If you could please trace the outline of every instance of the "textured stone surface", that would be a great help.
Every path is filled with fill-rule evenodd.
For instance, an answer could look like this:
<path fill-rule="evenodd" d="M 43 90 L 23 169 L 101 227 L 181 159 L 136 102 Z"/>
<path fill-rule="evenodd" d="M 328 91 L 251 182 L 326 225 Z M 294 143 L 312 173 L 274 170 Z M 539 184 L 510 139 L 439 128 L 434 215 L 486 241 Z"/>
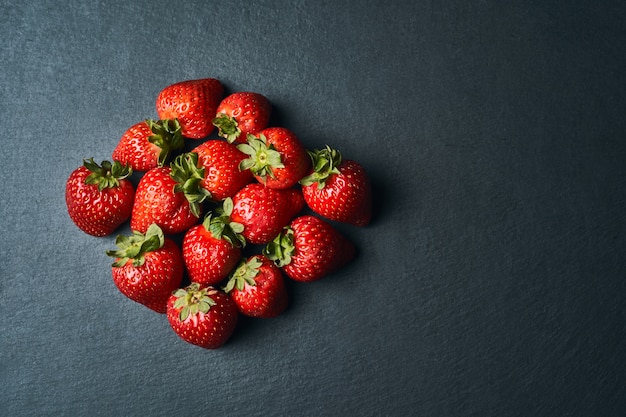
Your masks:
<path fill-rule="evenodd" d="M 56 1 L 2 2 L 0 69 L 2 132 L 0 198 L 0 415 L 170 416 L 174 415 L 281 416 L 624 416 L 625 289 L 626 67 L 626 8 L 623 2 L 373 1 L 241 1 L 225 2 L 109 1 Z M 338 226 L 359 247 L 359 257 L 349 266 L 321 281 L 308 284 L 290 283 L 291 306 L 283 316 L 270 320 L 243 320 L 231 341 L 219 351 L 205 351 L 178 340 L 163 317 L 125 299 L 114 287 L 105 250 L 113 248 L 115 236 L 94 239 L 78 231 L 67 216 L 63 194 L 65 178 L 84 158 L 107 159 L 125 129 L 155 113 L 155 96 L 167 83 L 214 76 L 230 91 L 246 90 L 264 93 L 274 104 L 273 124 L 291 128 L 310 149 L 330 144 L 364 165 L 375 186 L 377 214 L 369 227 Z"/>

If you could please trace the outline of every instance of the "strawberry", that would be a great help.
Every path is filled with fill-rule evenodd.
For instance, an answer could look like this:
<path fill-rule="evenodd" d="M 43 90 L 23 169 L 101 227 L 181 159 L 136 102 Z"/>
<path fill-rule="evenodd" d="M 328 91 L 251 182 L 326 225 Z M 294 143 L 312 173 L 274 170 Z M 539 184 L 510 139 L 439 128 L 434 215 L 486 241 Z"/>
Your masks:
<path fill-rule="evenodd" d="M 233 300 L 225 293 L 211 286 L 202 286 L 197 283 L 193 283 L 186 287 L 176 290 L 169 298 L 167 306 L 167 315 L 168 321 L 174 332 L 188 343 L 208 349 L 216 349 L 225 344 L 234 331 L 238 320 L 238 310 Z"/>
<path fill-rule="evenodd" d="M 230 143 L 245 143 L 247 135 L 256 133 L 264 129 L 268 126 L 271 112 L 271 103 L 266 97 L 260 94 L 252 92 L 235 92 L 222 100 L 216 111 L 217 114 L 211 123 L 218 128 L 218 135 L 226 139 Z"/>
<path fill-rule="evenodd" d="M 240 313 L 251 317 L 270 318 L 280 315 L 286 308 L 288 304 L 288 295 L 283 276 L 280 270 L 273 262 L 263 255 L 256 255 L 242 261 L 227 283 L 224 289 L 234 301 Z"/>
<path fill-rule="evenodd" d="M 250 171 L 239 171 L 239 165 L 246 156 L 234 145 L 222 140 L 209 140 L 196 147 L 191 151 L 198 154 L 198 164 L 204 171 L 203 178 L 198 185 L 210 194 L 210 198 L 215 201 L 221 201 L 228 197 L 231 197 L 238 191 L 246 185 L 254 180 Z"/>
<path fill-rule="evenodd" d="M 147 307 L 159 313 L 165 313 L 167 309 L 167 302 L 171 293 L 179 287 L 182 281 L 184 269 L 181 252 L 175 242 L 165 237 L 162 230 L 154 223 L 148 229 L 145 234 L 135 231 L 130 237 L 122 235 L 117 237 L 116 242 L 118 249 L 106 251 L 107 255 L 117 258 L 112 266 L 112 274 L 113 280 L 120 292 L 130 299 Z"/>
<path fill-rule="evenodd" d="M 171 152 L 184 147 L 184 140 L 181 134 L 181 129 L 177 120 L 164 120 L 154 121 L 149 119 L 135 124 L 125 131 L 113 152 L 112 158 L 130 166 L 135 171 L 145 172 L 158 166 L 163 166 L 167 160 Z"/>
<path fill-rule="evenodd" d="M 188 230 L 183 239 L 182 250 L 184 260 L 191 281 L 206 285 L 215 285 L 226 278 L 237 265 L 241 257 L 242 248 L 245 244 L 245 240 L 240 233 L 243 229 L 242 225 L 230 221 L 229 216 L 232 210 L 232 200 L 228 197 L 224 202 L 222 208 L 207 214 L 202 224 L 197 225 Z"/>
<path fill-rule="evenodd" d="M 183 176 L 180 172 L 184 169 L 185 162 L 181 154 L 171 166 L 154 168 L 143 175 L 138 184 L 130 222 L 131 229 L 144 233 L 152 223 L 156 223 L 168 234 L 184 232 L 197 223 L 202 212 L 202 198 L 198 197 L 195 201 L 188 200 L 184 191 L 185 187 L 191 188 L 201 180 L 197 178 L 190 178 L 183 182 L 177 182 L 176 178 Z M 194 165 L 193 161 L 188 164 Z"/>
<path fill-rule="evenodd" d="M 211 78 L 182 81 L 168 86 L 159 92 L 156 102 L 156 109 L 160 119 L 178 119 L 182 129 L 183 136 L 192 139 L 201 139 L 207 137 L 214 129 L 212 121 L 216 114 L 216 110 L 222 98 L 224 91 L 223 86 L 219 80 Z"/>
<path fill-rule="evenodd" d="M 247 241 L 253 244 L 264 244 L 268 243 L 281 232 L 282 228 L 288 224 L 290 220 L 304 208 L 304 201 L 300 190 L 296 188 L 282 190 L 268 188 L 256 182 L 248 184 L 233 196 L 233 209 L 230 217 L 232 221 L 244 225 L 241 233 Z"/>
<path fill-rule="evenodd" d="M 238 145 L 238 149 L 249 156 L 240 165 L 241 170 L 250 170 L 258 181 L 270 188 L 276 188 L 283 189 L 292 187 L 307 174 L 311 166 L 311 161 L 306 150 L 293 132 L 285 128 L 279 127 L 271 127 L 263 130 L 256 136 L 249 134 L 247 138 L 247 143 Z"/>
<path fill-rule="evenodd" d="M 286 275 L 296 281 L 307 282 L 318 280 L 348 263 L 354 257 L 355 251 L 354 245 L 327 222 L 317 217 L 310 215 L 303 215 L 295 219 L 271 242 L 263 250 L 263 254 L 276 263 Z"/>
<path fill-rule="evenodd" d="M 71 219 L 81 230 L 90 235 L 99 237 L 109 235 L 130 217 L 132 209 L 135 191 L 133 184 L 127 179 L 132 173 L 132 168 L 124 166 L 118 161 L 111 162 L 103 161 L 100 166 L 91 158 L 83 161 L 83 165 L 73 171 L 66 182 L 65 196 L 68 213 Z"/>
<path fill-rule="evenodd" d="M 325 149 L 309 152 L 312 160 L 313 168 L 312 172 L 300 181 L 304 197 L 307 204 L 314 212 L 328 219 L 360 226 L 366 225 L 371 221 L 372 213 L 372 194 L 370 181 L 363 167 L 355 161 L 349 160 L 343 160 L 340 152 L 327 146 Z"/>

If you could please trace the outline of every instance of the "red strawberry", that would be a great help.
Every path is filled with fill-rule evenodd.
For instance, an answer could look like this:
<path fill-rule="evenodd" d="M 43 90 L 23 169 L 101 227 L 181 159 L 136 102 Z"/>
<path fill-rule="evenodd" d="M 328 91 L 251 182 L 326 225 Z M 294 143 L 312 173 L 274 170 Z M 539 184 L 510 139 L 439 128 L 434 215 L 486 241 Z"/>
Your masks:
<path fill-rule="evenodd" d="M 348 223 L 358 226 L 365 226 L 371 221 L 372 213 L 372 194 L 370 181 L 363 167 L 355 161 L 342 159 L 340 152 L 327 146 L 325 149 L 309 152 L 313 163 L 313 171 L 300 181 L 306 203 L 316 213 L 331 220 Z"/>
<path fill-rule="evenodd" d="M 278 127 L 270 127 L 259 132 L 258 136 L 248 135 L 247 143 L 238 145 L 238 149 L 245 153 L 249 157 L 240 164 L 240 169 L 245 170 L 249 169 L 258 181 L 270 188 L 276 188 L 283 189 L 292 187 L 307 174 L 311 166 L 311 161 L 305 149 L 295 134 L 286 128 Z"/>
<path fill-rule="evenodd" d="M 293 220 L 286 229 L 264 248 L 263 253 L 281 267 L 283 272 L 296 281 L 306 282 L 318 280 L 348 263 L 354 257 L 355 251 L 354 245 L 328 223 L 316 217 L 309 215 L 303 215 Z"/>
<path fill-rule="evenodd" d="M 108 161 L 103 161 L 100 166 L 91 158 L 83 161 L 83 165 L 72 172 L 66 182 L 65 196 L 68 213 L 71 219 L 81 230 L 90 235 L 99 237 L 111 234 L 115 230 L 131 216 L 135 190 L 133 184 L 126 178 L 132 174 L 132 169 L 116 161 L 112 163 Z"/>
<path fill-rule="evenodd" d="M 221 347 L 230 337 L 234 331 L 238 320 L 238 311 L 234 302 L 227 294 L 210 286 L 202 286 L 196 282 L 185 288 L 176 290 L 169 298 L 167 308 L 167 315 L 168 321 L 174 332 L 186 342 L 208 349 L 215 349 Z"/>
<path fill-rule="evenodd" d="M 158 167 L 147 172 L 141 179 L 138 184 L 130 222 L 131 229 L 142 232 L 146 231 L 151 224 L 156 223 L 168 234 L 182 233 L 198 222 L 202 209 L 198 201 L 190 202 L 183 191 L 186 183 L 179 183 L 174 179 L 177 173 L 181 168 L 173 163 L 170 167 Z M 189 179 L 188 183 L 193 183 L 194 179 Z"/>
<path fill-rule="evenodd" d="M 157 225 L 153 224 L 148 229 L 145 235 L 136 231 L 129 237 L 121 235 L 117 237 L 116 242 L 119 249 L 107 251 L 107 255 L 117 258 L 112 267 L 112 274 L 113 280 L 120 292 L 130 299 L 147 307 L 159 313 L 165 313 L 167 309 L 167 302 L 171 293 L 179 287 L 182 281 L 184 269 L 182 256 L 179 248 L 172 240 L 165 238 L 163 232 Z"/>
<path fill-rule="evenodd" d="M 290 220 L 304 208 L 304 201 L 300 190 L 296 188 L 282 190 L 268 188 L 256 182 L 247 185 L 232 198 L 234 206 L 230 217 L 232 221 L 244 225 L 241 233 L 247 241 L 253 244 L 265 244 L 269 242 L 281 232 L 282 228 L 288 224 Z"/>
<path fill-rule="evenodd" d="M 229 197 L 225 201 L 221 210 L 217 210 L 213 213 L 208 213 L 202 224 L 192 227 L 184 236 L 182 248 L 183 257 L 191 281 L 206 285 L 215 285 L 226 278 L 237 265 L 241 257 L 242 248 L 245 244 L 245 239 L 239 234 L 243 229 L 242 225 L 230 221 L 229 216 L 232 210 L 232 201 Z"/>
<path fill-rule="evenodd" d="M 228 143 L 245 143 L 247 135 L 256 133 L 268 127 L 271 110 L 271 104 L 267 98 L 260 94 L 252 92 L 236 92 L 223 99 L 216 110 L 217 115 L 212 124 L 218 128 L 218 135 L 227 139 Z"/>
<path fill-rule="evenodd" d="M 122 136 L 112 155 L 113 159 L 129 165 L 135 171 L 145 172 L 158 166 L 163 166 L 172 151 L 182 148 L 184 145 L 184 140 L 181 134 L 179 122 L 175 120 L 160 120 L 158 121 L 148 120 L 137 123 L 130 127 Z"/>
<path fill-rule="evenodd" d="M 256 255 L 242 261 L 229 280 L 224 289 L 234 301 L 240 313 L 251 317 L 268 318 L 279 316 L 288 306 L 288 295 L 283 276 L 280 270 L 273 262 L 263 255 Z"/>
<path fill-rule="evenodd" d="M 198 165 L 204 169 L 203 178 L 199 185 L 210 193 L 211 199 L 215 201 L 220 201 L 232 196 L 247 184 L 253 181 L 252 174 L 248 171 L 239 171 L 239 165 L 246 156 L 234 145 L 222 140 L 208 140 L 195 148 L 191 151 L 198 154 Z"/>
<path fill-rule="evenodd" d="M 211 78 L 182 81 L 165 87 L 158 95 L 156 102 L 156 109 L 160 119 L 178 119 L 182 128 L 183 136 L 193 139 L 199 139 L 207 137 L 214 129 L 212 122 L 224 91 L 223 86 L 219 80 Z"/>

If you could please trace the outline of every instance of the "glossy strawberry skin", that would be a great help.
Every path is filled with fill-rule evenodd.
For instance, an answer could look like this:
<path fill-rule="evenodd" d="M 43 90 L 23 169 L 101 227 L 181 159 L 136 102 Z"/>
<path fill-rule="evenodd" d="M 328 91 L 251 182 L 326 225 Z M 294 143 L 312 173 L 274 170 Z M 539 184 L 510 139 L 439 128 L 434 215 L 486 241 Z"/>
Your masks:
<path fill-rule="evenodd" d="M 247 156 L 236 148 L 236 146 L 223 140 L 208 140 L 196 147 L 191 151 L 198 154 L 198 165 L 205 169 L 204 178 L 199 185 L 211 193 L 211 199 L 215 201 L 220 201 L 232 196 L 243 187 L 254 180 L 251 173 L 246 170 L 243 171 L 239 170 L 239 164 Z"/>
<path fill-rule="evenodd" d="M 223 96 L 224 91 L 223 86 L 219 80 L 212 78 L 199 79 L 182 81 L 165 87 L 158 95 L 156 102 L 156 109 L 160 119 L 178 119 L 181 125 L 183 136 L 192 139 L 201 139 L 207 137 L 214 129 L 212 121 L 216 114 L 216 110 Z"/>
<path fill-rule="evenodd" d="M 245 284 L 241 290 L 235 287 L 228 293 L 235 303 L 240 313 L 251 317 L 264 318 L 272 318 L 278 316 L 285 310 L 288 305 L 288 294 L 283 275 L 280 269 L 270 260 L 262 255 L 254 255 L 253 258 L 259 260 L 261 263 L 256 276 L 254 276 L 254 285 Z"/>
<path fill-rule="evenodd" d="M 212 299 L 215 304 L 211 307 L 207 313 L 198 312 L 196 315 L 189 315 L 186 319 L 181 321 L 180 316 L 182 309 L 175 306 L 177 297 L 173 294 L 169 297 L 167 307 L 167 315 L 168 321 L 171 327 L 178 336 L 189 343 L 207 349 L 216 349 L 224 345 L 234 331 L 238 320 L 238 310 L 233 300 L 225 293 L 213 287 L 200 287 L 206 290 L 207 295 Z"/>
<path fill-rule="evenodd" d="M 71 172 L 66 183 L 65 198 L 69 216 L 79 229 L 90 235 L 99 237 L 111 234 L 130 217 L 133 205 L 135 190 L 131 182 L 125 179 L 119 181 L 119 187 L 107 188 L 100 191 L 97 185 L 86 184 L 85 179 L 92 173 L 84 165 Z"/>
<path fill-rule="evenodd" d="M 355 252 L 354 245 L 327 222 L 311 215 L 304 215 L 294 219 L 289 226 L 293 230 L 295 251 L 290 263 L 282 267 L 283 272 L 293 280 L 303 282 L 309 282 L 319 280 L 339 268 L 343 266 L 353 259 Z"/>
<path fill-rule="evenodd" d="M 234 206 L 230 219 L 245 226 L 242 234 L 249 243 L 256 244 L 265 244 L 272 240 L 290 220 L 304 208 L 304 200 L 300 188 L 292 188 L 287 190 L 273 189 L 264 186 L 258 183 L 251 183 L 236 193 L 233 199 Z"/>
<path fill-rule="evenodd" d="M 307 174 L 311 166 L 311 161 L 304 146 L 294 132 L 288 129 L 281 127 L 270 127 L 259 132 L 259 135 L 264 135 L 268 146 L 273 146 L 275 150 L 279 152 L 281 156 L 281 160 L 284 167 L 272 169 L 272 175 L 261 176 L 255 175 L 256 180 L 270 188 L 283 189 L 290 188 L 297 184 L 299 180 Z"/>
<path fill-rule="evenodd" d="M 161 150 L 159 147 L 149 142 L 148 138 L 153 134 L 146 122 L 142 121 L 133 125 L 125 131 L 112 154 L 112 158 L 125 164 L 129 164 L 134 171 L 145 172 L 158 166 L 158 157 Z"/>
<path fill-rule="evenodd" d="M 180 250 L 174 241 L 166 238 L 164 246 L 157 250 L 145 254 L 145 263 L 140 266 L 133 266 L 133 260 L 128 260 L 125 265 L 118 267 L 112 267 L 112 275 L 114 283 L 121 293 L 130 299 L 145 306 L 158 313 L 165 313 L 167 309 L 167 302 L 172 292 L 178 288 L 182 281 L 184 269 L 182 256 Z"/>
<path fill-rule="evenodd" d="M 317 183 L 301 187 L 306 204 L 316 213 L 328 219 L 358 226 L 364 226 L 370 223 L 372 216 L 372 194 L 370 181 L 363 167 L 355 161 L 345 160 L 338 166 L 339 174 L 333 174 L 327 179 L 324 187 L 320 189 Z"/>
<path fill-rule="evenodd" d="M 241 248 L 237 247 L 225 240 L 215 238 L 210 231 L 201 224 L 194 226 L 188 230 L 183 239 L 182 250 L 183 256 L 188 274 L 192 282 L 196 282 L 205 285 L 215 285 L 225 279 L 231 271 L 235 268 L 241 257 Z"/>
<path fill-rule="evenodd" d="M 171 167 L 157 167 L 144 174 L 137 186 L 130 224 L 132 230 L 144 232 L 153 222 L 160 226 L 165 234 L 174 234 L 184 232 L 197 223 L 199 218 L 193 215 L 190 209 L 189 203 L 182 192 L 174 192 L 173 188 L 177 183 L 170 177 Z"/>
<path fill-rule="evenodd" d="M 220 136 L 226 137 L 230 143 L 245 143 L 247 134 L 254 134 L 268 127 L 271 111 L 271 103 L 266 97 L 258 93 L 250 92 L 236 92 L 224 98 L 219 105 L 216 111 L 218 119 L 223 118 L 234 120 L 239 133 L 230 135 L 230 136 L 220 130 Z"/>

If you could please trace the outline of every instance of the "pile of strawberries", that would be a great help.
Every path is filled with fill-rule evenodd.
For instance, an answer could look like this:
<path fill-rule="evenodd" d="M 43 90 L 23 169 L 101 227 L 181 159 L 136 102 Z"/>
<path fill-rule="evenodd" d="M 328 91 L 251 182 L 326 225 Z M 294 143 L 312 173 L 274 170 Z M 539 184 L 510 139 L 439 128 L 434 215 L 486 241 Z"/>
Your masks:
<path fill-rule="evenodd" d="M 286 310 L 288 299 L 284 276 L 303 283 L 318 280 L 352 260 L 356 248 L 328 220 L 362 226 L 370 222 L 372 214 L 371 186 L 363 167 L 354 161 L 343 159 L 339 151 L 328 146 L 314 150 L 306 149 L 295 134 L 285 127 L 269 127 L 271 103 L 264 95 L 251 92 L 236 92 L 224 97 L 224 87 L 218 79 L 206 78 L 173 83 L 160 91 L 156 100 L 157 121 L 147 120 L 136 123 L 123 134 L 109 161 L 95 162 L 91 157 L 71 173 L 66 183 L 66 202 L 70 218 L 84 232 L 93 236 L 108 236 L 129 219 L 132 235 L 118 235 L 115 249 L 106 252 L 115 259 L 112 268 L 113 281 L 123 295 L 159 313 L 165 313 L 174 332 L 189 343 L 210 349 L 221 347 L 234 332 L 239 314 L 264 318 L 274 317 Z M 144 173 L 137 181 L 130 179 L 132 172 Z M 182 245 L 171 239 L 174 235 L 182 236 Z"/>

